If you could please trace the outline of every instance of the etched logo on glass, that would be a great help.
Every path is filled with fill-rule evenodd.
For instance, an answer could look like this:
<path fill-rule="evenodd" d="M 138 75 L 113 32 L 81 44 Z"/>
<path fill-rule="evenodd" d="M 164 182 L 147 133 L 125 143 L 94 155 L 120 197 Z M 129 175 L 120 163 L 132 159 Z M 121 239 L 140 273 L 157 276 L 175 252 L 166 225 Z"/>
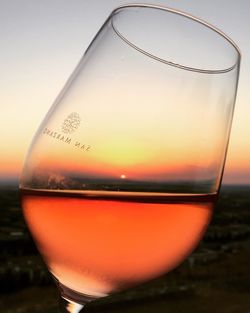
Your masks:
<path fill-rule="evenodd" d="M 62 132 L 67 133 L 65 134 L 70 134 L 74 132 L 80 125 L 81 119 L 79 114 L 75 112 L 71 112 L 64 120 L 62 124 Z"/>

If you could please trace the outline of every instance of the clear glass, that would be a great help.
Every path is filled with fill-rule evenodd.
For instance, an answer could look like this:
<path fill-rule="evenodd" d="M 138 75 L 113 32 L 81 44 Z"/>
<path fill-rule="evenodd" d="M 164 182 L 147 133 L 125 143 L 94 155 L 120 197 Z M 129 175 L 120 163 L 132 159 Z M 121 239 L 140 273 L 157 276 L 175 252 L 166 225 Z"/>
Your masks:
<path fill-rule="evenodd" d="M 190 254 L 200 241 L 210 221 L 222 178 L 234 107 L 239 73 L 240 53 L 236 45 L 223 33 L 201 20 L 171 9 L 150 5 L 135 4 L 120 7 L 114 10 L 94 39 L 45 118 L 35 136 L 27 156 L 20 183 L 24 216 L 40 252 L 57 283 L 62 296 L 61 312 L 79 312 L 86 302 L 126 289 L 159 276 L 175 268 Z"/>

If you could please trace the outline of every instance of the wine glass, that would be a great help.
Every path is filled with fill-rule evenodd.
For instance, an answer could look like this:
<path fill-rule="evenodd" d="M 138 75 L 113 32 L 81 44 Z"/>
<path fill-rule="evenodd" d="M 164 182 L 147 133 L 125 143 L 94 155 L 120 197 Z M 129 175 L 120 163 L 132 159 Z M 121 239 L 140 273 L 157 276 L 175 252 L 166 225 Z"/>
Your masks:
<path fill-rule="evenodd" d="M 132 4 L 119 7 L 113 11 L 94 39 L 45 118 L 35 136 L 27 156 L 20 183 L 24 216 L 40 252 L 55 280 L 61 293 L 61 312 L 79 312 L 87 302 L 137 285 L 159 276 L 175 268 L 190 254 L 200 241 L 211 219 L 214 205 L 220 188 L 232 119 L 238 81 L 240 61 L 240 51 L 233 41 L 220 31 L 202 20 L 172 9 L 148 4 Z"/>

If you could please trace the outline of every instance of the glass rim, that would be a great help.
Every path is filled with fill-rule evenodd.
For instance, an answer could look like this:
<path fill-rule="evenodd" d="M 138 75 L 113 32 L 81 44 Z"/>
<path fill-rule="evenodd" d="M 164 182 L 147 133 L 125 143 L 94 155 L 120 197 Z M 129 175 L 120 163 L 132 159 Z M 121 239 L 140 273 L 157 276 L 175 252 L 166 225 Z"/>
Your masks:
<path fill-rule="evenodd" d="M 149 4 L 145 3 L 128 3 L 130 4 L 125 4 L 117 7 L 111 12 L 110 17 L 112 27 L 114 31 L 122 40 L 133 48 L 147 56 L 152 58 L 156 60 L 171 66 L 190 71 L 194 72 L 210 74 L 216 74 L 225 73 L 229 72 L 235 68 L 240 65 L 241 56 L 242 56 L 241 52 L 237 44 L 228 36 L 222 31 L 208 22 L 189 13 L 183 12 L 183 11 L 160 5 Z M 224 69 L 203 69 L 184 65 L 166 60 L 146 51 L 146 50 L 142 49 L 130 41 L 118 31 L 113 22 L 113 18 L 119 11 L 125 9 L 129 8 L 147 8 L 156 9 L 164 11 L 184 17 L 192 20 L 206 27 L 215 32 L 219 35 L 225 40 L 233 47 L 237 54 L 236 61 L 233 65 Z"/>

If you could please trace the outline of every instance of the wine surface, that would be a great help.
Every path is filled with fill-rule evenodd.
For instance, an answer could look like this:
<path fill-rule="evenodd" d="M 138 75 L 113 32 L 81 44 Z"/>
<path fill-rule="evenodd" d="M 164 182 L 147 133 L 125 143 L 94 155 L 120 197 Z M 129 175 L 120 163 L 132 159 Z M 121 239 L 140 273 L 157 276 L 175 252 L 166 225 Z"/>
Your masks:
<path fill-rule="evenodd" d="M 166 195 L 111 192 L 79 192 L 32 190 L 22 190 L 22 203 L 24 215 L 27 223 L 41 253 L 51 272 L 61 283 L 75 291 L 85 294 L 96 296 L 101 296 L 130 287 L 158 276 L 173 269 L 185 259 L 199 243 L 210 221 L 212 213 L 216 195 Z"/>

